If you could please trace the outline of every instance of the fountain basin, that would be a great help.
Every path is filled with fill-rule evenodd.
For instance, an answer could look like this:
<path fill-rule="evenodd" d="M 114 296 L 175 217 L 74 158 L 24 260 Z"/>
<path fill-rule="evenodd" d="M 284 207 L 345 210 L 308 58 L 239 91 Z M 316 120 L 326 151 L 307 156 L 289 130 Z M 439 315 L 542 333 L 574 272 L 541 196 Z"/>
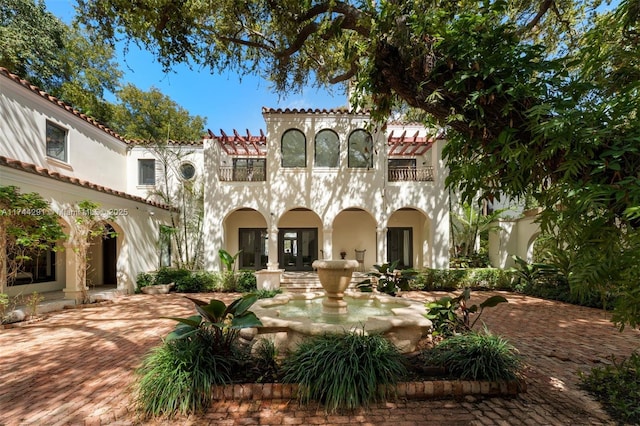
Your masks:
<path fill-rule="evenodd" d="M 379 293 L 364 293 L 345 290 L 344 301 L 349 307 L 347 315 L 334 315 L 323 312 L 322 306 L 325 294 L 323 292 L 282 294 L 270 299 L 261 299 L 250 308 L 260 319 L 263 325 L 257 329 L 257 338 L 271 338 L 281 352 L 295 350 L 302 340 L 307 337 L 329 333 L 344 333 L 352 330 L 369 334 L 380 334 L 391 341 L 402 353 L 414 352 L 418 341 L 430 332 L 432 323 L 423 316 L 426 312 L 423 302 L 394 297 Z M 366 309 L 373 313 L 359 316 L 359 311 Z"/>

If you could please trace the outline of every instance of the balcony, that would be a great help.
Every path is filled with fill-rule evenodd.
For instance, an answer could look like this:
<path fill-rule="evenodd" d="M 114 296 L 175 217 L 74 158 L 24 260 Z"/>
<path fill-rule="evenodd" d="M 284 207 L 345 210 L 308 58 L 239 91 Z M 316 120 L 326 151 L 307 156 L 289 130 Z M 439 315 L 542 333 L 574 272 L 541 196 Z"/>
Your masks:
<path fill-rule="evenodd" d="M 430 166 L 426 167 L 388 167 L 388 182 L 406 182 L 411 181 L 430 182 L 434 181 L 434 174 L 433 167 Z"/>
<path fill-rule="evenodd" d="M 230 166 L 226 167 L 219 167 L 218 172 L 219 180 L 223 182 L 258 182 L 266 180 L 265 168 L 261 167 L 235 167 Z"/>

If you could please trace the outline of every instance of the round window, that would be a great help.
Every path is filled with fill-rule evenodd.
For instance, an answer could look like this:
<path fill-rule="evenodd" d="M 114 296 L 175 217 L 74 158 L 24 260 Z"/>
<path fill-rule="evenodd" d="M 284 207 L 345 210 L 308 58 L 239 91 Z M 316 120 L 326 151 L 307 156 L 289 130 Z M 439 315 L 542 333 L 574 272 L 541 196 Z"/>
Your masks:
<path fill-rule="evenodd" d="M 182 163 L 180 167 L 180 173 L 183 179 L 187 180 L 191 180 L 195 175 L 195 167 L 190 163 Z"/>

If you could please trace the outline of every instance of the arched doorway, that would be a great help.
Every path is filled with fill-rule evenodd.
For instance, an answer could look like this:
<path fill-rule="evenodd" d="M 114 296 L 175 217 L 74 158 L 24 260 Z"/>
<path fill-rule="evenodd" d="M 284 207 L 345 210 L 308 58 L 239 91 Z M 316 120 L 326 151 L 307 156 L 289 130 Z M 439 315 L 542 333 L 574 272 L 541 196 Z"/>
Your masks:
<path fill-rule="evenodd" d="M 105 285 L 117 285 L 117 237 L 115 229 L 111 225 L 107 224 L 105 228 L 104 236 L 102 242 L 102 259 L 103 271 L 102 283 Z"/>
<path fill-rule="evenodd" d="M 279 267 L 288 271 L 313 271 L 312 264 L 318 257 L 320 244 L 318 230 L 323 225 L 315 212 L 305 208 L 295 208 L 285 213 L 281 218 L 278 225 L 278 253 Z"/>

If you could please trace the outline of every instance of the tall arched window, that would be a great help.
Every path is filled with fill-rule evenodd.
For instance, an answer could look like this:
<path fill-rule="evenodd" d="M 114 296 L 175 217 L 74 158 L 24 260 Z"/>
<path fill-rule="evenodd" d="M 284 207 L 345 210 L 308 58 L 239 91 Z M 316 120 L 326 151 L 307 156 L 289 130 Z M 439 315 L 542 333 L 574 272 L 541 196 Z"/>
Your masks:
<path fill-rule="evenodd" d="M 281 142 L 282 162 L 282 167 L 306 167 L 306 139 L 304 134 L 298 129 L 289 129 L 283 134 Z"/>
<path fill-rule="evenodd" d="M 369 168 L 373 167 L 373 142 L 370 133 L 362 129 L 356 129 L 350 135 L 348 141 L 348 167 L 353 168 Z"/>
<path fill-rule="evenodd" d="M 325 129 L 318 132 L 315 137 L 315 167 L 330 167 L 334 168 L 339 166 L 340 148 L 340 142 L 337 133 L 329 129 Z"/>

